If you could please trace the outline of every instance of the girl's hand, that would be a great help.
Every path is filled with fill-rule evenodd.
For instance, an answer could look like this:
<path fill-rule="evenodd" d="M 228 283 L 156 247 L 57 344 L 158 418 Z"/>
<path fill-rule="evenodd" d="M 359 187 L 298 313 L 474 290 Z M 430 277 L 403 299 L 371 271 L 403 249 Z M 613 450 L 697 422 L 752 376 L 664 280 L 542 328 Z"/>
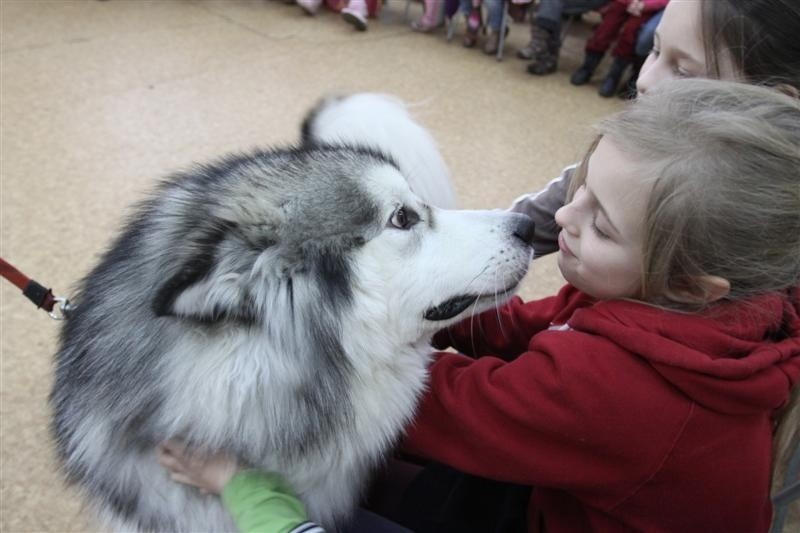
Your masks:
<path fill-rule="evenodd" d="M 644 0 L 631 0 L 627 8 L 628 13 L 636 17 L 641 16 L 644 10 Z"/>
<path fill-rule="evenodd" d="M 203 493 L 219 494 L 225 486 L 239 470 L 239 465 L 234 457 L 223 452 L 211 455 L 192 454 L 187 451 L 185 444 L 181 441 L 173 439 L 165 442 L 160 445 L 157 451 L 159 463 L 170 472 L 172 481 L 196 487 Z"/>

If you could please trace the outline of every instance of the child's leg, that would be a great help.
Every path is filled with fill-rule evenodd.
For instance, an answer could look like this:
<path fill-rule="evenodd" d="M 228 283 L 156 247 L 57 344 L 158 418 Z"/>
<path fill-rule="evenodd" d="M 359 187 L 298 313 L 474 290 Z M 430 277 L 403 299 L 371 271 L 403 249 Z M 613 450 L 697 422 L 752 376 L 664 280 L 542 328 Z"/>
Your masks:
<path fill-rule="evenodd" d="M 626 21 L 630 18 L 626 10 L 627 6 L 621 3 L 615 2 L 611 2 L 604 10 L 602 20 L 587 41 L 585 48 L 586 54 L 593 53 L 604 54 L 615 40 Z"/>
<path fill-rule="evenodd" d="M 623 26 L 628 19 L 627 6 L 617 2 L 611 2 L 604 11 L 602 21 L 587 41 L 585 48 L 585 56 L 583 64 L 573 74 L 570 80 L 573 85 L 582 85 L 588 82 L 602 59 L 606 51 L 614 41 Z"/>
<path fill-rule="evenodd" d="M 487 6 L 488 14 L 487 27 L 493 32 L 499 32 L 501 27 L 503 14 L 505 7 L 505 0 L 485 0 Z"/>
<path fill-rule="evenodd" d="M 482 16 L 480 4 L 480 0 L 461 0 L 461 11 L 465 14 L 467 25 L 466 32 L 462 41 L 462 45 L 469 48 L 474 46 L 477 41 L 478 34 L 482 26 Z"/>
<path fill-rule="evenodd" d="M 640 30 L 643 25 L 653 14 L 639 16 L 631 16 L 627 18 L 619 32 L 619 36 L 612 53 L 614 60 L 598 92 L 601 96 L 608 97 L 613 96 L 616 92 L 623 74 L 628 66 L 633 62 L 636 56 L 635 50 L 637 37 Z"/>
<path fill-rule="evenodd" d="M 439 26 L 440 22 L 440 17 L 442 12 L 443 0 L 424 0 L 424 12 L 421 18 L 412 22 L 411 26 L 414 30 L 424 32 L 429 31 Z"/>
<path fill-rule="evenodd" d="M 500 35 L 505 6 L 505 0 L 486 0 L 488 12 L 487 26 L 490 31 L 483 49 L 486 54 L 493 55 L 497 53 L 499 47 Z"/>
<path fill-rule="evenodd" d="M 612 53 L 613 57 L 624 57 L 632 60 L 636 53 L 636 46 L 639 33 L 644 24 L 654 15 L 651 13 L 640 16 L 631 16 L 626 19 L 622 25 L 618 33 L 618 37 Z"/>

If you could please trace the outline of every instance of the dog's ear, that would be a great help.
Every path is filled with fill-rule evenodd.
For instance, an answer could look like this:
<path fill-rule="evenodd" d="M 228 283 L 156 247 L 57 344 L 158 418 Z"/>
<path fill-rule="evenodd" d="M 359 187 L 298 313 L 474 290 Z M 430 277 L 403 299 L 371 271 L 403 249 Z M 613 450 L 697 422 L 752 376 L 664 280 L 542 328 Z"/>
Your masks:
<path fill-rule="evenodd" d="M 193 255 L 187 256 L 185 250 L 175 250 L 173 254 L 184 257 L 180 268 L 169 276 L 163 284 L 158 288 L 152 301 L 152 309 L 157 316 L 174 316 L 200 322 L 210 323 L 229 320 L 244 323 L 254 323 L 256 319 L 255 307 L 251 294 L 246 285 L 242 283 L 243 277 L 237 270 L 242 272 L 247 270 L 239 257 L 239 269 L 231 262 L 220 262 L 218 257 L 221 245 L 229 228 L 221 227 L 204 233 L 201 238 L 192 240 Z"/>
<path fill-rule="evenodd" d="M 154 301 L 154 311 L 159 316 L 172 316 L 204 323 L 214 323 L 224 321 L 231 321 L 244 324 L 254 324 L 256 320 L 256 307 L 249 291 L 239 283 L 241 275 L 232 273 L 219 275 L 210 272 L 194 281 L 188 281 L 192 274 L 187 271 L 188 277 L 183 273 L 177 275 L 165 283 L 159 290 Z"/>

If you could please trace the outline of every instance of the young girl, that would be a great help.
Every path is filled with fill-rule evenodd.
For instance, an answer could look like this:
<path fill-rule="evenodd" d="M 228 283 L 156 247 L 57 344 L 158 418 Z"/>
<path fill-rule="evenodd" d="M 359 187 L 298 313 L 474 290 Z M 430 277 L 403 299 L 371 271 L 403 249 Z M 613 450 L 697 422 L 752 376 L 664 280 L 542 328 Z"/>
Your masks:
<path fill-rule="evenodd" d="M 519 299 L 439 333 L 434 342 L 440 348 L 451 346 L 465 354 L 439 353 L 431 367 L 431 382 L 404 444 L 405 451 L 482 477 L 533 486 L 527 530 L 566 531 L 766 531 L 772 518 L 769 494 L 773 432 L 779 411 L 787 406 L 792 385 L 800 380 L 800 181 L 800 102 L 775 90 L 728 82 L 694 80 L 668 84 L 600 125 L 601 136 L 575 173 L 571 201 L 557 212 L 560 269 L 568 283 L 555 297 L 525 304 Z"/>
<path fill-rule="evenodd" d="M 526 304 L 516 299 L 496 313 L 489 312 L 436 335 L 437 348 L 450 346 L 473 357 L 442 352 L 431 368 L 431 383 L 404 447 L 407 451 L 483 477 L 533 486 L 528 527 L 533 532 L 543 520 L 547 531 L 767 531 L 772 516 L 769 495 L 774 425 L 800 375 L 800 176 L 800 102 L 772 90 L 742 84 L 697 80 L 671 83 L 603 123 L 599 142 L 575 174 L 572 200 L 555 214 L 560 228 L 558 265 L 568 284 L 557 296 Z"/>

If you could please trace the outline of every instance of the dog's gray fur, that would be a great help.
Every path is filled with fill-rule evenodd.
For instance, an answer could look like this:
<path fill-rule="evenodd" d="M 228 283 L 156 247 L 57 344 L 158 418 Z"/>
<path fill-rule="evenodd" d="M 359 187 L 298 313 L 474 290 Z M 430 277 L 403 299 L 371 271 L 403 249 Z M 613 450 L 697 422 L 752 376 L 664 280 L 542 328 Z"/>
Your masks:
<path fill-rule="evenodd" d="M 80 486 L 93 508 L 112 528 L 154 531 L 232 530 L 234 526 L 216 498 L 172 482 L 155 460 L 155 447 L 166 438 L 179 437 L 201 451 L 228 450 L 252 467 L 282 473 L 303 499 L 312 517 L 334 530 L 356 505 L 369 472 L 391 447 L 410 418 L 423 386 L 431 333 L 472 311 L 485 309 L 504 298 L 525 273 L 530 255 L 530 222 L 519 214 L 442 211 L 428 206 L 409 191 L 396 162 L 376 148 L 306 140 L 301 146 L 233 156 L 180 173 L 163 182 L 132 214 L 123 231 L 83 283 L 63 330 L 51 400 L 57 451 L 68 479 Z M 404 229 L 395 228 L 400 204 L 412 224 Z M 454 249 L 436 249 L 455 239 Z"/>

